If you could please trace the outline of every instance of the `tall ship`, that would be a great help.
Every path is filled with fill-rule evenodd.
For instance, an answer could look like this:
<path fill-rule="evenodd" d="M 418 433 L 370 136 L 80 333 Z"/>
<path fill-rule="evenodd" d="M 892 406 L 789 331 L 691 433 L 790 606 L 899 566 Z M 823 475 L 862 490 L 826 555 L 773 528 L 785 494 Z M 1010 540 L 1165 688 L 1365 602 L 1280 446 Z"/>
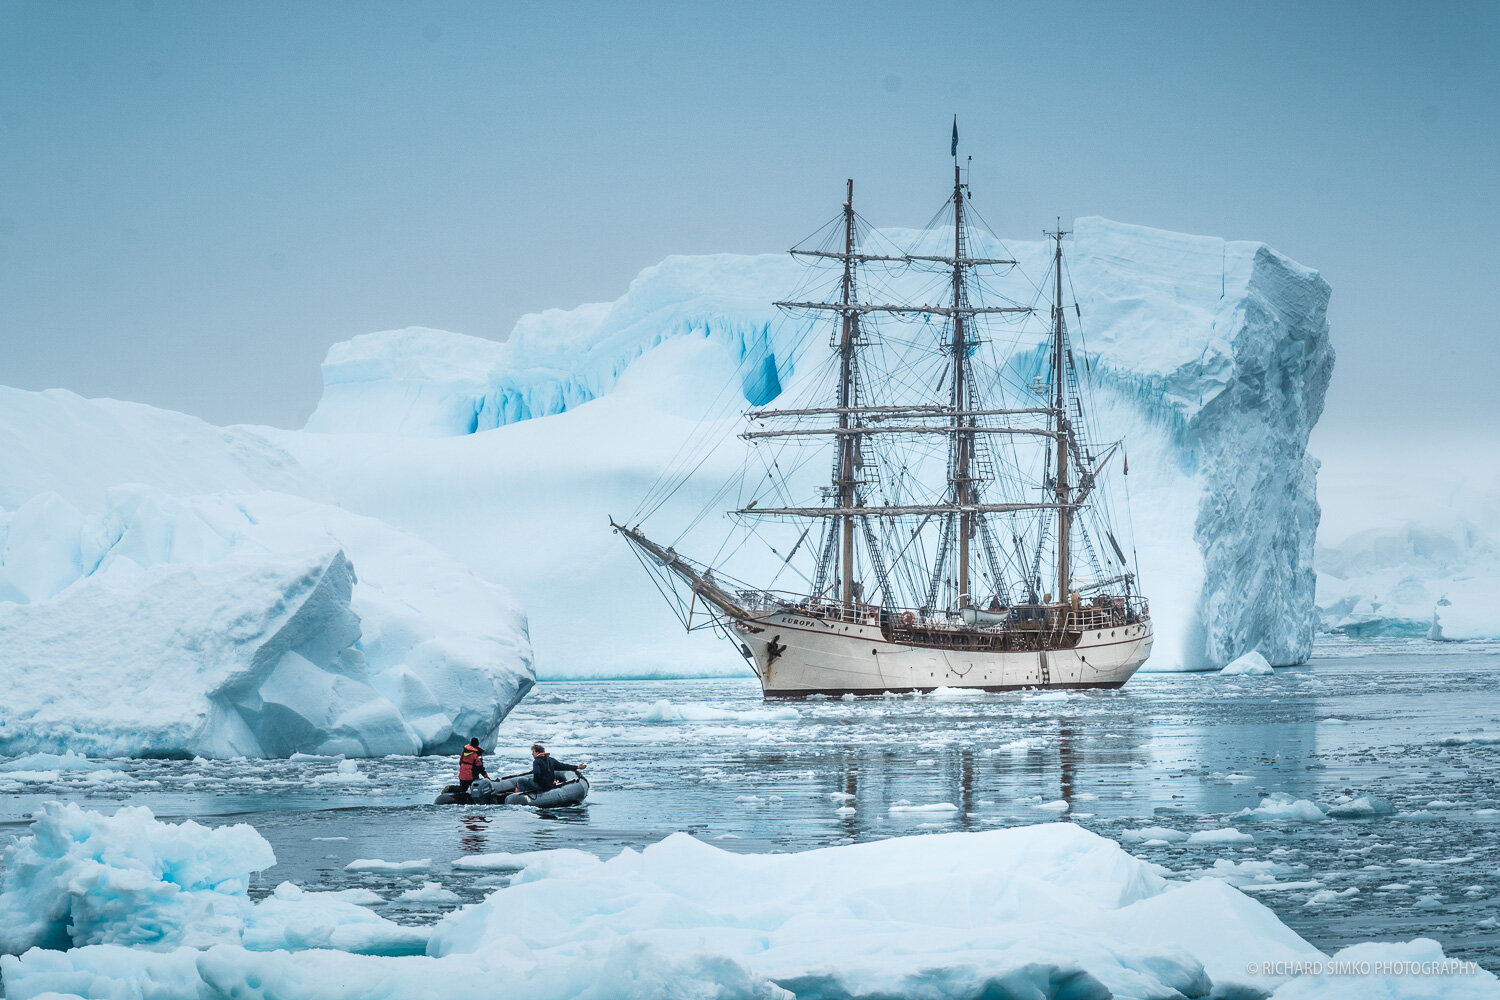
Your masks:
<path fill-rule="evenodd" d="M 756 456 L 755 473 L 735 488 L 742 500 L 727 512 L 744 539 L 779 528 L 783 547 L 767 542 L 776 568 L 756 584 L 729 575 L 743 544 L 725 545 L 712 561 L 701 561 L 647 535 L 642 523 L 610 524 L 629 543 L 688 628 L 711 628 L 735 644 L 770 698 L 922 691 L 936 689 L 1119 688 L 1150 655 L 1153 627 L 1134 566 L 1112 525 L 1115 493 L 1107 488 L 1115 467 L 1128 474 L 1121 441 L 1098 437 L 1086 375 L 1076 363 L 1069 321 L 1082 313 L 1066 307 L 1063 230 L 1051 231 L 1050 274 L 1036 284 L 1031 305 L 1000 297 L 988 276 L 1015 270 L 1015 260 L 975 253 L 976 235 L 1001 246 L 971 221 L 970 191 L 955 153 L 953 192 L 930 229 L 904 247 L 867 226 L 854 212 L 852 179 L 839 217 L 790 253 L 826 276 L 821 295 L 775 302 L 785 316 L 808 324 L 806 357 L 825 351 L 804 399 L 748 410 L 741 438 Z M 797 469 L 828 468 L 813 495 L 797 495 Z M 1033 347 L 1004 353 L 1024 340 L 1028 323 Z M 915 290 L 916 299 L 900 302 L 896 289 Z M 791 573 L 790 590 L 775 587 Z"/>

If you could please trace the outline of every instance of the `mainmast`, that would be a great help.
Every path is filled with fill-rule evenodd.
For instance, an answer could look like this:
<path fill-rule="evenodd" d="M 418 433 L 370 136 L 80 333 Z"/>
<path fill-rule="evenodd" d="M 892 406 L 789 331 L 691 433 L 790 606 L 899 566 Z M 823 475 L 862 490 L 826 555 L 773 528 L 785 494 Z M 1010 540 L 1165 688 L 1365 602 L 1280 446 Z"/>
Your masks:
<path fill-rule="evenodd" d="M 852 179 L 848 179 L 846 200 L 843 207 L 845 231 L 841 301 L 843 306 L 840 348 L 839 428 L 846 433 L 839 434 L 839 467 L 837 485 L 841 509 L 851 512 L 855 505 L 855 453 L 861 445 L 856 435 L 847 433 L 851 422 L 851 409 L 856 402 L 853 383 L 855 342 L 860 314 L 848 310 L 854 299 L 854 266 L 855 218 L 852 206 Z M 854 585 L 854 514 L 846 513 L 842 516 L 841 533 L 841 594 L 846 614 L 853 615 L 855 602 Z"/>
<path fill-rule="evenodd" d="M 966 509 L 970 505 L 972 447 L 975 436 L 963 429 L 972 424 L 972 418 L 967 416 L 968 402 L 966 363 L 967 347 L 963 309 L 964 301 L 963 268 L 964 253 L 963 238 L 963 189 L 959 164 L 954 159 L 955 181 L 954 191 L 955 245 L 952 272 L 953 329 L 952 352 L 951 403 L 957 432 L 953 438 L 952 478 L 954 503 L 960 510 L 958 517 L 958 601 L 960 608 L 971 603 L 969 588 L 969 544 L 973 529 L 973 513 Z"/>
<path fill-rule="evenodd" d="M 1055 240 L 1055 294 L 1053 308 L 1054 427 L 1057 433 L 1056 444 L 1057 472 L 1055 486 L 1058 531 L 1057 544 L 1057 601 L 1068 604 L 1070 582 L 1069 549 L 1072 515 L 1070 496 L 1068 457 L 1071 428 L 1067 415 L 1066 379 L 1066 355 L 1064 329 L 1062 279 L 1062 237 L 1067 234 L 1059 226 L 1058 231 L 1049 234 Z"/>

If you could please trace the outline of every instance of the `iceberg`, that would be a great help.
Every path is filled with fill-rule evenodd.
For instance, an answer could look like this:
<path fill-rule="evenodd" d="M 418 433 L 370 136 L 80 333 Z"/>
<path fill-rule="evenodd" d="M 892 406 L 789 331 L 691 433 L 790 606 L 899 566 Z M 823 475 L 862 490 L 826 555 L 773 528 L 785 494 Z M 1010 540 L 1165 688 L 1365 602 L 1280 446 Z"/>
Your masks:
<path fill-rule="evenodd" d="M 527 316 L 504 344 L 421 328 L 367 335 L 332 347 L 324 366 L 324 395 L 304 432 L 259 431 L 317 474 L 339 503 L 416 533 L 512 588 L 527 606 L 547 676 L 743 671 L 703 636 L 679 636 L 605 518 L 633 510 L 692 438 L 724 440 L 659 516 L 661 524 L 688 524 L 755 456 L 735 437 L 734 411 L 768 402 L 817 367 L 820 347 L 768 305 L 798 284 L 798 265 L 779 255 L 671 257 L 642 273 L 618 301 Z M 1217 668 L 1252 650 L 1279 666 L 1307 659 L 1315 627 L 1313 547 L 1319 516 L 1308 436 L 1321 412 L 1334 360 L 1326 316 L 1329 288 L 1319 275 L 1261 244 L 1182 235 L 1095 219 L 1080 219 L 1069 256 L 1083 330 L 1078 345 L 1092 370 L 1100 424 L 1127 429 L 1130 504 L 1145 591 L 1151 596 L 1158 641 L 1146 669 Z M 1036 242 L 976 247 L 975 251 L 1020 260 L 1019 271 L 993 279 L 996 291 L 1025 302 L 1035 294 L 1025 275 L 1045 274 L 1048 247 Z M 1044 347 L 1042 333 L 1018 334 L 1011 365 L 1023 371 Z M 896 244 L 942 237 L 887 230 Z M 696 537 L 711 556 L 722 530 Z M 754 568 L 776 568 L 776 559 L 748 553 Z"/>
<path fill-rule="evenodd" d="M 177 498 L 138 484 L 107 489 L 99 513 L 86 514 L 55 492 L 39 494 L 0 518 L 0 667 L 7 694 L 0 706 L 0 753 L 281 757 L 300 752 L 354 756 L 453 752 L 472 735 L 490 733 L 534 682 L 525 620 L 507 594 L 420 541 L 368 518 L 298 497 L 266 492 Z"/>
<path fill-rule="evenodd" d="M 253 828 L 162 824 L 143 809 L 122 809 L 114 818 L 54 804 L 11 849 L 0 893 L 0 970 L 11 1000 L 32 1000 L 59 993 L 81 998 L 255 996 L 266 1000 L 487 995 L 503 980 L 505 995 L 524 998 L 700 996 L 776 1000 L 799 996 L 1014 996 L 1127 997 L 1300 995 L 1303 984 L 1326 985 L 1327 957 L 1281 923 L 1269 909 L 1219 877 L 1172 884 L 1111 841 L 1064 822 L 985 832 L 906 837 L 785 854 L 735 854 L 679 834 L 605 860 L 577 851 L 542 851 L 494 857 L 495 867 L 519 868 L 509 885 L 424 927 L 400 927 L 341 898 L 287 884 L 252 904 L 247 880 L 275 860 Z M 1455 966 L 1434 941 L 1356 946 L 1341 952 Z M 1473 967 L 1439 977 L 1448 995 L 1494 995 L 1495 977 Z M 1408 973 L 1360 975 L 1360 995 L 1399 995 Z"/>

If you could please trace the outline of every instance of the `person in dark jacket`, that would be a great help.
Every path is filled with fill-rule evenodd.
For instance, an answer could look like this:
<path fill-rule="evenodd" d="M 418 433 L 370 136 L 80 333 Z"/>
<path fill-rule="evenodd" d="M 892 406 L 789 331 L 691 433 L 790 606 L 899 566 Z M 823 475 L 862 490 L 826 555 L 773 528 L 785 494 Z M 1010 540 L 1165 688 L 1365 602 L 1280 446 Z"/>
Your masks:
<path fill-rule="evenodd" d="M 475 736 L 461 751 L 459 766 L 459 794 L 467 799 L 469 787 L 478 776 L 490 779 L 483 762 L 483 756 L 484 752 L 479 745 L 479 739 Z"/>
<path fill-rule="evenodd" d="M 531 748 L 532 758 L 532 773 L 529 778 L 523 777 L 517 780 L 516 791 L 525 794 L 534 794 L 545 791 L 562 784 L 565 780 L 557 773 L 564 771 L 580 772 L 586 768 L 586 764 L 574 765 L 563 763 L 552 758 L 541 744 L 533 744 Z"/>

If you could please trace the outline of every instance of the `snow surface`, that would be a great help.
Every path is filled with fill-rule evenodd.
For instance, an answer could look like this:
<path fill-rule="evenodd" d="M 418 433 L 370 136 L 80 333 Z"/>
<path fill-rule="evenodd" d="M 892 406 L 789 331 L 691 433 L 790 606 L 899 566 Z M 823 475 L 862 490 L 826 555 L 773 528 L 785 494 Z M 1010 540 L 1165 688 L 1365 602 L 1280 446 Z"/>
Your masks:
<path fill-rule="evenodd" d="M 320 485 L 294 458 L 264 437 L 246 428 L 219 428 L 186 414 L 110 399 L 87 399 L 62 389 L 33 392 L 0 386 L 0 508 L 14 510 L 39 494 L 53 492 L 84 510 L 96 510 L 104 488 L 124 483 L 149 484 L 172 496 L 271 490 L 327 500 Z"/>
<path fill-rule="evenodd" d="M 706 637 L 673 635 L 671 619 L 605 518 L 626 516 L 694 433 L 727 439 L 701 468 L 699 479 L 652 520 L 670 538 L 714 500 L 715 489 L 742 469 L 749 446 L 735 440 L 734 411 L 767 402 L 796 379 L 813 377 L 820 354 L 801 340 L 802 328 L 780 321 L 768 303 L 793 289 L 804 272 L 779 255 L 672 257 L 643 272 L 617 302 L 527 316 L 504 345 L 421 328 L 368 335 L 333 347 L 324 366 L 325 394 L 305 433 L 264 431 L 323 479 L 340 503 L 414 531 L 513 589 L 528 607 L 544 676 L 644 675 L 746 669 Z M 1145 591 L 1151 596 L 1158 638 L 1148 670 L 1220 666 L 1254 649 L 1276 664 L 1299 663 L 1309 655 L 1314 625 L 1315 464 L 1305 449 L 1333 368 L 1325 311 L 1330 289 L 1319 276 L 1260 244 L 1187 236 L 1095 219 L 1078 219 L 1069 258 L 1095 381 L 1098 423 L 1128 437 L 1132 511 Z M 995 279 L 996 288 L 1026 302 L 1035 294 L 1026 276 L 1046 273 L 1046 246 L 1020 242 L 1004 246 L 1025 273 Z M 1013 361 L 1019 366 L 1043 349 L 1041 332 L 1020 335 Z M 776 561 L 758 552 L 734 572 L 745 578 Z M 699 554 L 711 557 L 723 533 L 714 517 Z M 699 427 L 705 413 L 726 419 Z M 898 244 L 917 235 L 887 232 Z"/>
<path fill-rule="evenodd" d="M 471 736 L 488 734 L 533 683 L 525 621 L 507 594 L 418 540 L 376 521 L 328 505 L 273 492 L 174 498 L 151 487 L 136 485 L 105 489 L 99 513 L 85 513 L 57 493 L 37 494 L 12 513 L 0 512 L 0 671 L 7 693 L 0 705 L 0 753 L 79 751 L 99 757 L 153 754 L 284 756 L 300 751 L 357 756 L 453 751 Z"/>
<path fill-rule="evenodd" d="M 252 828 L 160 823 L 145 809 L 123 809 L 112 818 L 51 804 L 10 852 L 0 892 L 0 968 L 11 1000 L 61 995 L 86 998 L 238 996 L 275 1000 L 407 996 L 559 998 L 577 996 L 772 998 L 793 996 L 1262 996 L 1280 986 L 1294 997 L 1304 981 L 1253 971 L 1263 964 L 1327 960 L 1260 904 L 1217 876 L 1173 884 L 1110 841 L 1070 824 L 900 838 L 786 854 L 732 854 L 681 834 L 604 861 L 580 851 L 540 851 L 491 858 L 494 867 L 521 867 L 506 886 L 426 927 L 400 927 L 332 893 L 312 893 L 285 882 L 258 904 L 245 891 L 252 874 L 275 862 L 268 845 Z M 1408 944 L 1359 945 L 1342 953 L 1442 962 L 1441 949 L 1421 939 Z M 1403 992 L 1414 976 L 1360 976 L 1361 996 L 1426 995 Z M 1494 976 L 1442 977 L 1447 996 L 1494 995 Z M 430 882 L 403 895 L 410 902 L 439 901 Z"/>

